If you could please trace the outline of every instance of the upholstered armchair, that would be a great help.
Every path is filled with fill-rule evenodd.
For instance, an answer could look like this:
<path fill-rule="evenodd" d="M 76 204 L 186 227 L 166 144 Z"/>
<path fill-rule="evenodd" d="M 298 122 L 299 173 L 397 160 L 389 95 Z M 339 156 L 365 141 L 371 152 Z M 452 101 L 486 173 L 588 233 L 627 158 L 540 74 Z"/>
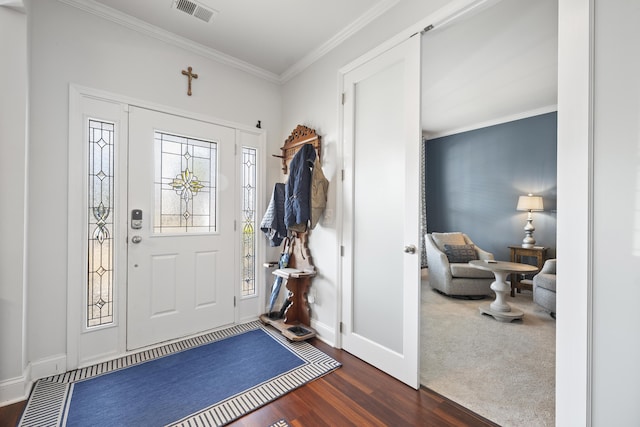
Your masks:
<path fill-rule="evenodd" d="M 458 232 L 451 233 L 430 233 L 425 235 L 425 242 L 429 274 L 429 284 L 434 289 L 450 296 L 483 296 L 492 294 L 490 287 L 495 278 L 492 272 L 478 269 L 469 265 L 467 261 L 479 259 L 483 260 L 494 259 L 493 254 L 485 251 L 476 246 L 466 234 Z"/>
<path fill-rule="evenodd" d="M 533 277 L 533 301 L 546 310 L 555 318 L 556 308 L 556 259 L 548 259 L 545 262 L 540 272 Z"/>

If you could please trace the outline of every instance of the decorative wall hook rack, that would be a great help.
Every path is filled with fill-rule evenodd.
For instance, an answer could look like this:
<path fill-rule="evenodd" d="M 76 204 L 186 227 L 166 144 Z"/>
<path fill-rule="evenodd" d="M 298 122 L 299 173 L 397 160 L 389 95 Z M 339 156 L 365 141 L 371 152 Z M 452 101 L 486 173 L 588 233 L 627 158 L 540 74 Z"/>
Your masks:
<path fill-rule="evenodd" d="M 288 174 L 288 165 L 299 149 L 306 144 L 312 144 L 316 151 L 318 158 L 321 159 L 321 141 L 320 136 L 317 135 L 315 130 L 299 124 L 292 132 L 288 138 L 285 141 L 284 145 L 280 148 L 282 153 L 281 155 L 271 155 L 274 157 L 282 159 L 282 169 L 284 174 Z"/>

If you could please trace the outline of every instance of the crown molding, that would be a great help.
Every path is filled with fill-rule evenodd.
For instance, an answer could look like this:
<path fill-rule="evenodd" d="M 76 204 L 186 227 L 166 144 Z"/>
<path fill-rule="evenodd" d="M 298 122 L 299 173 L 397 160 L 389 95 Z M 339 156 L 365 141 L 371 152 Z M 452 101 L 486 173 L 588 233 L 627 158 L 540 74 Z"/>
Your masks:
<path fill-rule="evenodd" d="M 0 0 L 0 7 L 6 7 L 20 12 L 25 13 L 25 9 L 24 2 L 23 0 Z"/>
<path fill-rule="evenodd" d="M 279 75 L 214 49 L 195 42 L 170 32 L 92 0 L 57 0 L 63 3 L 110 21 L 140 33 L 174 45 L 204 57 L 251 74 L 270 82 L 280 84 L 285 83 L 341 44 L 350 37 L 397 4 L 401 0 L 382 0 L 326 42 L 312 51 L 295 64 Z M 0 0 L 0 6 L 3 2 L 14 3 L 16 1 Z"/>
<path fill-rule="evenodd" d="M 211 48 L 182 37 L 111 8 L 91 0 L 58 0 L 60 2 L 108 20 L 137 32 L 171 44 L 199 55 L 259 77 L 270 82 L 276 83 L 280 83 L 280 77 L 276 74 Z"/>
<path fill-rule="evenodd" d="M 312 51 L 280 75 L 280 82 L 284 83 L 303 71 L 325 55 L 334 49 L 363 28 L 397 4 L 401 0 L 383 0 L 378 3 L 322 45 Z"/>
<path fill-rule="evenodd" d="M 433 132 L 423 131 L 423 136 L 429 140 L 457 134 L 501 124 L 531 117 L 558 111 L 557 104 L 554 104 L 530 110 L 517 113 L 510 115 L 489 120 L 458 128 L 439 132 Z"/>

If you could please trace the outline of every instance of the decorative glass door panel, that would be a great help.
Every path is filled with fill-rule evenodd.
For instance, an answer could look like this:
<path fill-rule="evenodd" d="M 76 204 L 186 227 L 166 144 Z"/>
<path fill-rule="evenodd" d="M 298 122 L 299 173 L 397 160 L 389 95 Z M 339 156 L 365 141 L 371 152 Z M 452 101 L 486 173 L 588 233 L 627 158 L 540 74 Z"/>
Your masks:
<path fill-rule="evenodd" d="M 215 232 L 217 228 L 217 143 L 156 131 L 155 136 L 155 166 L 154 191 L 155 195 L 154 218 L 154 233 L 190 233 Z"/>

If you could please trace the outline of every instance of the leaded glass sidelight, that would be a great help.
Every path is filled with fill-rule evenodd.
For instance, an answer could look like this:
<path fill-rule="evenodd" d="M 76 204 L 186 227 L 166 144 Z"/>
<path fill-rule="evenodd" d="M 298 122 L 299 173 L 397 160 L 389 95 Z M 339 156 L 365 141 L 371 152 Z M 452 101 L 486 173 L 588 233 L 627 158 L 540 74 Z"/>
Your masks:
<path fill-rule="evenodd" d="M 217 144 L 213 142 L 160 132 L 155 132 L 155 173 L 154 184 L 155 190 L 154 225 L 154 233 L 192 233 L 213 232 L 217 230 L 216 214 L 217 186 Z"/>
<path fill-rule="evenodd" d="M 88 206 L 88 276 L 87 309 L 87 327 L 93 327 L 113 323 L 114 319 L 113 295 L 114 281 L 113 269 L 114 235 L 114 143 L 115 123 L 89 119 L 88 124 Z"/>
<path fill-rule="evenodd" d="M 256 287 L 255 283 L 256 273 L 255 233 L 256 227 L 256 149 L 243 147 L 242 152 L 242 163 L 241 167 L 242 171 L 242 240 L 241 244 L 242 250 L 242 287 L 241 296 L 248 296 L 255 295 L 256 291 Z"/>

